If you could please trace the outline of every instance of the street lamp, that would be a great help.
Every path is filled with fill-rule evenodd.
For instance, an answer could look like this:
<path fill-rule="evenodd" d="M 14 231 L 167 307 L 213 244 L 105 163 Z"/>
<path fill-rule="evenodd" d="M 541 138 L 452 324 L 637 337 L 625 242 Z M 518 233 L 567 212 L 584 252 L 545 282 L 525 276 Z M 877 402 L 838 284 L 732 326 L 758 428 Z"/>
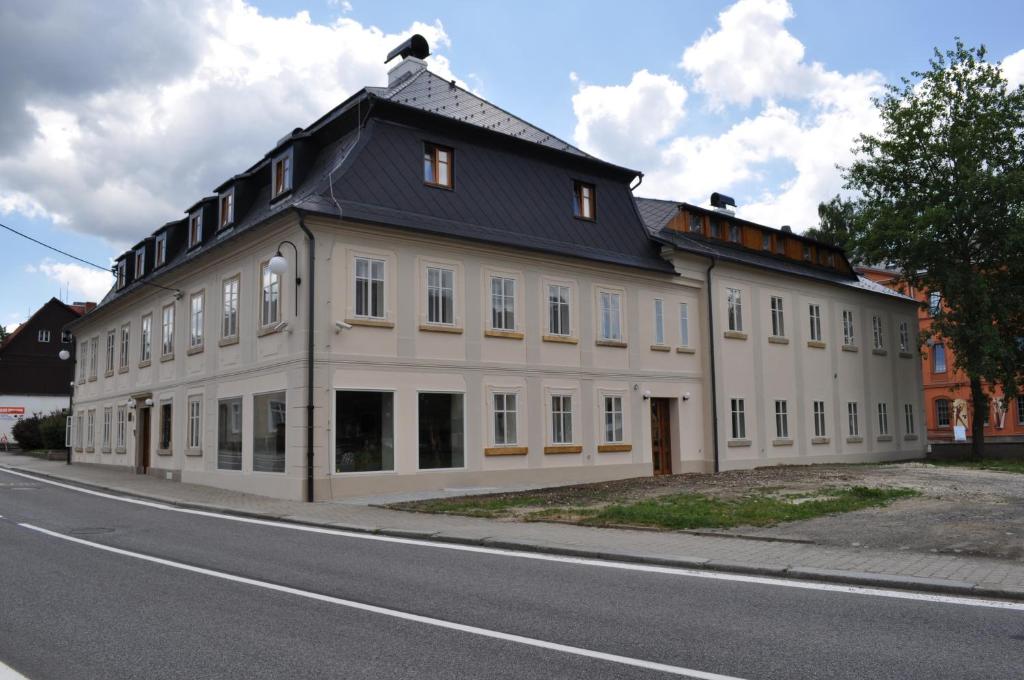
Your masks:
<path fill-rule="evenodd" d="M 271 271 L 278 276 L 285 274 L 288 270 L 289 266 L 288 262 L 281 252 L 281 247 L 287 244 L 293 248 L 295 255 L 296 265 L 295 288 L 295 314 L 298 315 L 299 303 L 299 293 L 298 289 L 301 284 L 301 279 L 298 273 L 298 253 L 297 248 L 294 243 L 288 240 L 284 240 L 279 245 L 275 255 L 270 260 L 268 264 Z"/>
<path fill-rule="evenodd" d="M 66 422 L 66 430 L 69 423 L 73 423 L 73 408 L 74 390 L 75 384 L 73 380 L 69 383 L 70 388 L 69 393 L 69 407 L 68 418 Z M 62 361 L 70 360 L 71 354 L 67 349 L 61 349 L 58 354 L 58 358 Z M 72 452 L 73 440 L 67 448 L 66 465 L 72 465 Z"/>

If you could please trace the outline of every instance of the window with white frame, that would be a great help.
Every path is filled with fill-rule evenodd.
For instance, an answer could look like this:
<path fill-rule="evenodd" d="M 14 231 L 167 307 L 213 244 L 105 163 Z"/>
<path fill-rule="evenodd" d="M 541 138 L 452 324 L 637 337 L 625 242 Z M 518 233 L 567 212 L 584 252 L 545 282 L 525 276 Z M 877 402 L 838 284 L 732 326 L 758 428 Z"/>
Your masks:
<path fill-rule="evenodd" d="M 773 295 L 770 299 L 772 335 L 780 337 L 785 337 L 783 298 Z"/>
<path fill-rule="evenodd" d="M 454 325 L 454 285 L 455 273 L 453 269 L 433 266 L 427 266 L 427 322 L 431 324 Z"/>
<path fill-rule="evenodd" d="M 197 246 L 202 240 L 203 233 L 202 212 L 198 211 L 189 216 L 188 245 L 188 249 Z"/>
<path fill-rule="evenodd" d="M 238 337 L 239 329 L 239 311 L 240 275 L 222 281 L 222 316 L 221 335 L 222 339 L 232 339 Z"/>
<path fill-rule="evenodd" d="M 745 439 L 746 435 L 745 422 L 745 399 L 733 398 L 730 401 L 731 430 L 729 436 L 733 439 Z"/>
<path fill-rule="evenodd" d="M 690 345 L 689 340 L 688 306 L 688 303 L 680 303 L 679 306 L 680 332 L 680 346 L 687 347 Z"/>
<path fill-rule="evenodd" d="M 950 400 L 943 398 L 941 398 L 935 401 L 936 411 L 936 423 L 937 427 L 950 427 Z M 1018 400 L 1018 421 L 1020 422 L 1021 405 L 1019 397 Z"/>
<path fill-rule="evenodd" d="M 115 433 L 115 448 L 121 450 L 126 449 L 127 406 L 117 406 L 116 426 Z"/>
<path fill-rule="evenodd" d="M 116 341 L 116 331 L 112 329 L 108 331 L 106 339 L 105 358 L 105 372 L 108 374 L 114 372 L 115 363 Z"/>
<path fill-rule="evenodd" d="M 881 317 L 875 315 L 872 317 L 873 345 L 874 349 L 884 349 L 884 339 L 882 321 Z"/>
<path fill-rule="evenodd" d="M 825 405 L 823 401 L 814 401 L 812 406 L 813 412 L 814 436 L 817 437 L 822 437 L 826 436 L 825 409 Z"/>
<path fill-rule="evenodd" d="M 80 411 L 76 414 L 76 420 L 74 428 L 75 449 L 81 450 L 84 445 L 84 412 Z"/>
<path fill-rule="evenodd" d="M 571 296 L 571 291 L 569 286 L 554 284 L 548 284 L 548 331 L 550 335 L 571 336 L 571 310 L 570 306 Z"/>
<path fill-rule="evenodd" d="M 1024 396 L 1019 396 L 1016 398 L 1017 422 L 1018 425 L 1024 425 Z"/>
<path fill-rule="evenodd" d="M 43 343 L 49 343 L 51 340 L 51 332 L 48 330 L 39 330 L 37 336 L 38 342 Z"/>
<path fill-rule="evenodd" d="M 847 346 L 851 346 L 855 345 L 855 337 L 854 316 L 852 310 L 843 310 L 842 317 L 843 344 Z"/>
<path fill-rule="evenodd" d="M 159 411 L 160 420 L 159 423 L 159 438 L 158 445 L 161 450 L 170 451 L 172 444 L 173 422 L 173 405 L 171 401 L 165 401 L 160 404 Z"/>
<path fill-rule="evenodd" d="M 219 227 L 223 228 L 234 222 L 234 191 L 233 189 L 220 196 L 219 207 Z"/>
<path fill-rule="evenodd" d="M 943 343 L 935 343 L 932 348 L 932 367 L 933 373 L 945 373 L 947 370 L 947 364 L 945 346 Z"/>
<path fill-rule="evenodd" d="M 913 405 L 909 403 L 904 404 L 905 426 L 905 434 L 910 435 L 915 434 L 915 422 L 913 409 Z"/>
<path fill-rule="evenodd" d="M 514 278 L 495 275 L 490 277 L 491 321 L 491 325 L 494 330 L 514 331 L 516 327 L 515 310 L 516 282 Z"/>
<path fill-rule="evenodd" d="M 878 420 L 878 433 L 881 437 L 889 434 L 887 405 L 884 401 L 877 404 Z"/>
<path fill-rule="evenodd" d="M 190 348 L 198 348 L 203 346 L 204 342 L 204 312 L 205 292 L 199 292 L 190 295 Z"/>
<path fill-rule="evenodd" d="M 776 438 L 785 439 L 789 439 L 788 416 L 788 404 L 786 400 L 774 400 L 775 418 Z"/>
<path fill-rule="evenodd" d="M 268 263 L 264 263 L 261 267 L 260 279 L 261 283 L 260 325 L 265 328 L 276 324 L 280 322 L 281 289 L 280 276 L 272 271 Z"/>
<path fill-rule="evenodd" d="M 930 316 L 937 316 L 941 310 L 942 302 L 942 296 L 940 292 L 931 292 L 929 295 L 929 312 Z"/>
<path fill-rule="evenodd" d="M 507 446 L 516 445 L 518 441 L 517 433 L 518 397 L 516 393 L 504 392 L 493 393 L 494 442 L 495 446 Z"/>
<path fill-rule="evenodd" d="M 240 471 L 242 467 L 242 397 L 237 397 L 218 400 L 217 441 L 217 459 L 216 466 L 218 470 L 229 470 Z"/>
<path fill-rule="evenodd" d="M 664 301 L 660 298 L 655 298 L 653 304 L 653 322 L 654 326 L 653 330 L 654 344 L 659 345 L 665 345 L 664 314 Z"/>
<path fill-rule="evenodd" d="M 88 353 L 89 345 L 88 341 L 80 342 L 79 349 L 79 353 L 77 358 L 78 368 L 78 378 L 79 382 L 85 382 L 86 376 L 88 357 Z"/>
<path fill-rule="evenodd" d="M 98 364 L 98 357 L 99 341 L 98 337 L 95 337 L 90 340 L 90 351 L 89 374 L 90 381 L 97 378 Z"/>
<path fill-rule="evenodd" d="M 159 267 L 166 263 L 167 247 L 167 233 L 162 233 L 156 236 L 154 244 L 155 249 L 154 258 L 154 268 Z"/>
<path fill-rule="evenodd" d="M 145 246 L 135 251 L 135 266 L 134 277 L 137 279 L 142 277 L 145 273 L 145 265 L 146 261 L 145 256 Z"/>
<path fill-rule="evenodd" d="M 729 331 L 742 332 L 743 328 L 742 313 L 742 290 L 733 288 L 727 288 L 727 327 Z"/>
<path fill-rule="evenodd" d="M 152 314 L 147 314 L 141 318 L 140 345 L 140 362 L 147 362 L 151 360 L 152 338 Z"/>
<path fill-rule="evenodd" d="M 103 413 L 102 427 L 101 434 L 101 446 L 105 451 L 109 451 L 111 447 L 112 425 L 113 413 L 111 407 L 105 407 Z"/>
<path fill-rule="evenodd" d="M 604 442 L 609 444 L 620 443 L 624 442 L 623 409 L 623 401 L 621 396 L 615 395 L 605 395 L 603 398 L 603 415 L 604 427 L 603 436 Z"/>
<path fill-rule="evenodd" d="M 66 344 L 70 344 L 73 340 L 73 332 L 66 330 L 62 330 L 61 335 L 61 343 Z"/>
<path fill-rule="evenodd" d="M 202 434 L 202 401 L 200 396 L 194 396 L 189 398 L 188 402 L 187 419 L 187 444 L 190 449 L 197 450 L 201 448 Z"/>
<path fill-rule="evenodd" d="M 859 436 L 859 419 L 858 406 L 857 402 L 848 402 L 848 436 L 853 437 Z"/>
<path fill-rule="evenodd" d="M 129 365 L 130 337 L 130 324 L 125 324 L 121 326 L 120 339 L 119 369 L 128 369 Z"/>
<path fill-rule="evenodd" d="M 572 444 L 573 438 L 572 395 L 556 394 L 551 396 L 552 444 Z"/>
<path fill-rule="evenodd" d="M 899 347 L 901 352 L 910 352 L 910 342 L 909 325 L 906 320 L 901 320 L 899 323 Z"/>
<path fill-rule="evenodd" d="M 360 256 L 356 256 L 354 262 L 355 286 L 354 285 L 355 296 L 354 313 L 357 318 L 376 319 L 385 319 L 385 260 Z"/>
<path fill-rule="evenodd" d="M 622 340 L 621 313 L 621 294 L 609 291 L 599 291 L 600 315 L 600 339 L 605 340 L 618 341 Z"/>
<path fill-rule="evenodd" d="M 274 159 L 272 165 L 272 198 L 275 198 L 292 189 L 292 157 L 291 148 L 287 152 Z"/>
<path fill-rule="evenodd" d="M 127 278 L 126 261 L 122 259 L 123 260 L 118 261 L 116 267 L 116 285 L 117 289 L 123 288 L 127 282 Z"/>
<path fill-rule="evenodd" d="M 175 311 L 175 306 L 171 304 L 164 307 L 162 311 L 162 356 L 168 356 L 173 355 L 174 349 L 174 333 Z"/>
<path fill-rule="evenodd" d="M 94 449 L 95 441 L 95 409 L 90 409 L 87 413 L 86 440 L 86 445 L 87 449 Z"/>
<path fill-rule="evenodd" d="M 818 342 L 822 341 L 821 322 L 821 312 L 819 304 L 809 304 L 808 308 L 809 314 L 809 324 L 810 340 Z"/>

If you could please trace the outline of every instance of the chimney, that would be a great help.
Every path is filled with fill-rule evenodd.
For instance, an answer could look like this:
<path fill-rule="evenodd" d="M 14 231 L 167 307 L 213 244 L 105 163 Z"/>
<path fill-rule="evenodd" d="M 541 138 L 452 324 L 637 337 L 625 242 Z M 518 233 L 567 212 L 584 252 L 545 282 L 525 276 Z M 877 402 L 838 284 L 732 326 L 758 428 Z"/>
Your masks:
<path fill-rule="evenodd" d="M 421 34 L 414 34 L 411 38 L 399 45 L 388 54 L 385 63 L 389 62 L 397 56 L 402 56 L 402 61 L 388 71 L 388 88 L 394 87 L 414 76 L 428 67 L 424 59 L 430 54 L 428 42 Z"/>
<path fill-rule="evenodd" d="M 716 210 L 725 214 L 731 215 L 735 215 L 735 210 L 736 202 L 732 197 L 716 192 L 711 194 L 710 202 L 711 206 Z M 732 205 L 732 209 L 728 207 Z"/>
<path fill-rule="evenodd" d="M 788 233 L 792 233 L 792 229 L 790 225 L 782 225 L 781 227 L 781 231 Z"/>
<path fill-rule="evenodd" d="M 94 302 L 80 302 L 76 301 L 69 306 L 81 315 L 83 315 L 89 312 L 94 309 L 98 304 Z"/>

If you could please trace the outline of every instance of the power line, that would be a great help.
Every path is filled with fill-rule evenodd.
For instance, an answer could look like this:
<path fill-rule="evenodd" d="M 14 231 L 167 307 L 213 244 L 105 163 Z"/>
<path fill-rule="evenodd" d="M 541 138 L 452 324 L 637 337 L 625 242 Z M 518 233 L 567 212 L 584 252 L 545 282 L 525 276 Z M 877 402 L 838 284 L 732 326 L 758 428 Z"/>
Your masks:
<path fill-rule="evenodd" d="M 112 272 L 112 267 L 105 267 L 73 255 L 25 234 L 4 224 L 0 223 L 0 226 L 9 231 L 28 240 L 53 251 L 88 265 L 107 272 Z"/>

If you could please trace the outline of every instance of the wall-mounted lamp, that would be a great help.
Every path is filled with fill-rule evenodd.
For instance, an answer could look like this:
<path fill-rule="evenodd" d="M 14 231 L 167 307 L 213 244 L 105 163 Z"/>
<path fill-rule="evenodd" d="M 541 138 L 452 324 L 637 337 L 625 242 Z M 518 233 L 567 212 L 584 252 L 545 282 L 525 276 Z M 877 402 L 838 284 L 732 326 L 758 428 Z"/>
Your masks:
<path fill-rule="evenodd" d="M 646 389 L 643 393 L 643 400 L 649 400 L 651 397 L 651 391 Z"/>
<path fill-rule="evenodd" d="M 154 403 L 153 399 L 149 398 L 148 397 L 145 401 L 145 405 L 148 407 L 153 407 Z"/>
<path fill-rule="evenodd" d="M 294 243 L 288 240 L 283 240 L 278 247 L 275 256 L 270 259 L 268 265 L 272 272 L 280 276 L 284 274 L 288 271 L 289 265 L 286 259 L 281 252 L 281 247 L 287 244 L 291 246 L 295 253 L 296 266 L 295 285 L 295 313 L 298 314 L 299 302 L 299 296 L 298 289 L 301 284 L 301 279 L 298 274 L 298 253 L 297 248 Z"/>
<path fill-rule="evenodd" d="M 67 361 L 71 356 L 69 351 L 63 348 L 58 354 L 59 359 L 63 361 Z"/>
<path fill-rule="evenodd" d="M 682 400 L 684 401 L 688 401 L 691 397 L 691 393 L 687 392 L 682 395 Z"/>

